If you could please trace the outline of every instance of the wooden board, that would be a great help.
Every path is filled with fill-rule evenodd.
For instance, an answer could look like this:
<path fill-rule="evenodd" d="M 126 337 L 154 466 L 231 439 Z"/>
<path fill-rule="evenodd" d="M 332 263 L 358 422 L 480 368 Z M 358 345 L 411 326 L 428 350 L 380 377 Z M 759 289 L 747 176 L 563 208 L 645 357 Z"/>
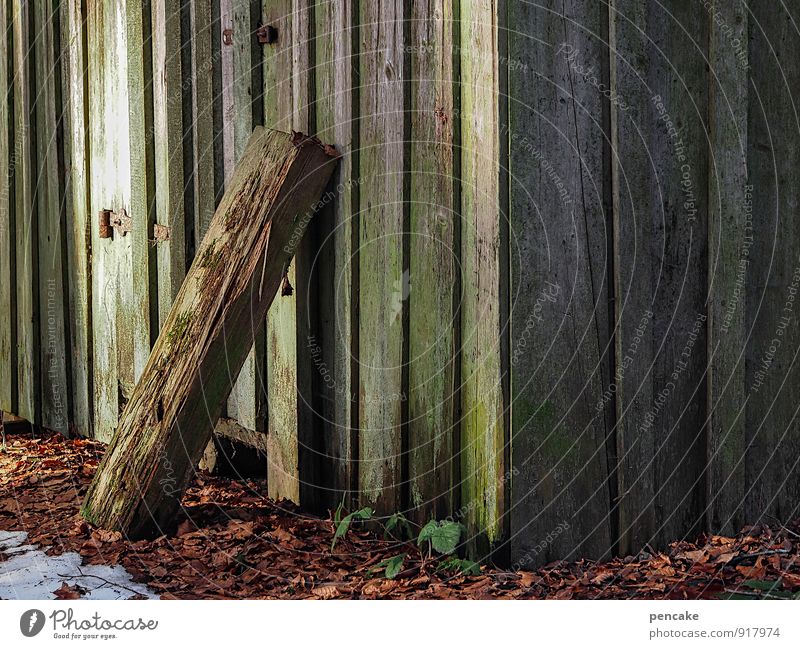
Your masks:
<path fill-rule="evenodd" d="M 38 268 L 38 238 L 37 219 L 33 191 L 35 172 L 32 144 L 35 135 L 31 118 L 31 80 L 34 63 L 29 39 L 30 5 L 20 0 L 12 0 L 14 56 L 13 60 L 14 94 L 14 147 L 15 159 L 14 176 L 15 186 L 16 310 L 16 379 L 17 391 L 16 414 L 32 422 L 41 421 L 41 374 L 38 350 L 39 338 Z"/>
<path fill-rule="evenodd" d="M 315 205 L 335 166 L 335 151 L 310 138 L 257 128 L 181 288 L 136 389 L 88 493 L 81 513 L 94 525 L 121 530 L 134 537 L 156 532 L 174 523 L 179 499 L 204 451 L 232 386 L 219 368 L 228 362 L 235 368 L 244 363 L 252 338 L 251 317 L 263 318 L 278 289 L 296 242 L 305 232 L 305 216 Z"/>
<path fill-rule="evenodd" d="M 462 280 L 461 327 L 460 512 L 464 513 L 462 520 L 469 530 L 468 545 L 479 556 L 502 537 L 502 517 L 505 509 L 506 489 L 504 462 L 506 428 L 501 345 L 502 329 L 508 318 L 501 311 L 501 216 L 498 200 L 500 191 L 500 132 L 500 80 L 497 22 L 498 2 L 461 4 L 460 43 L 470 45 L 461 49 L 461 217 L 461 264 Z"/>
<path fill-rule="evenodd" d="M 59 147 L 61 132 L 58 120 L 62 113 L 62 107 L 58 104 L 57 87 L 60 93 L 60 75 L 55 56 L 56 32 L 58 25 L 58 13 L 45 3 L 33 4 L 34 12 L 34 33 L 38 35 L 34 44 L 35 76 L 37 88 L 34 102 L 36 149 L 35 195 L 38 225 L 38 292 L 40 320 L 38 347 L 40 357 L 41 405 L 42 410 L 40 423 L 46 428 L 67 434 L 68 430 L 70 389 L 67 376 L 72 373 L 67 368 L 65 317 L 66 303 L 66 287 L 63 280 L 66 248 L 63 176 L 59 164 Z"/>
<path fill-rule="evenodd" d="M 355 82 L 353 69 L 357 64 L 358 47 L 355 3 L 323 0 L 315 4 L 316 34 L 315 38 L 316 124 L 318 134 L 323 140 L 334 142 L 342 157 L 332 184 L 333 199 L 317 216 L 312 226 L 317 235 L 319 320 L 317 335 L 305 341 L 303 351 L 310 359 L 315 369 L 320 418 L 323 422 L 321 475 L 314 483 L 322 486 L 321 505 L 334 510 L 344 500 L 349 508 L 354 505 L 358 487 L 357 450 L 357 402 L 354 396 L 358 382 L 357 344 L 358 220 L 358 187 L 353 181 L 359 170 L 358 130 L 354 118 L 357 113 L 359 89 Z"/>
<path fill-rule="evenodd" d="M 124 262 L 121 280 L 129 297 L 118 317 L 119 336 L 132 338 L 132 358 L 122 364 L 125 381 L 135 383 L 139 379 L 149 356 L 152 343 L 157 335 L 158 289 L 157 254 L 153 236 L 156 215 L 152 207 L 155 201 L 155 173 L 153 89 L 152 20 L 147 3 L 127 3 L 125 16 L 127 35 L 127 80 L 129 127 L 128 140 L 130 176 L 129 183 L 129 212 L 133 220 L 133 231 L 125 238 L 130 246 L 130 259 Z"/>
<path fill-rule="evenodd" d="M 608 452 L 613 449 L 613 400 L 602 397 L 610 393 L 613 350 L 610 335 L 609 305 L 613 281 L 609 254 L 611 249 L 610 178 L 607 168 L 610 138 L 604 94 L 581 73 L 593 65 L 598 80 L 608 71 L 599 66 L 606 55 L 607 7 L 592 0 L 536 3 L 511 2 L 509 58 L 511 215 L 510 221 L 512 424 L 512 561 L 528 568 L 561 558 L 604 557 L 612 552 Z"/>
<path fill-rule="evenodd" d="M 408 395 L 409 503 L 418 522 L 423 524 L 432 518 L 442 519 L 452 514 L 457 475 L 454 457 L 454 432 L 457 403 L 456 394 L 456 307 L 460 298 L 459 273 L 459 234 L 458 195 L 460 164 L 455 152 L 455 134 L 459 117 L 454 110 L 456 93 L 453 56 L 454 3 L 449 0 L 425 0 L 413 3 L 411 19 L 411 148 L 410 155 L 411 185 L 408 293 L 409 328 L 408 333 Z"/>
<path fill-rule="evenodd" d="M 0 171 L 0 246 L 0 309 L 7 316 L 0 320 L 0 410 L 10 412 L 15 409 L 16 326 L 15 303 L 15 246 L 14 242 L 15 222 L 12 187 L 15 162 L 12 157 L 14 149 L 13 108 L 13 92 L 8 70 L 13 70 L 13 42 L 11 24 L 7 3 L 1 3 L 0 8 L 0 31 L 9 45 L 7 50 L 0 54 Z"/>
<path fill-rule="evenodd" d="M 222 81 L 231 87 L 231 117 L 233 150 L 232 161 L 237 162 L 243 153 L 255 125 L 260 123 L 263 110 L 260 106 L 261 53 L 254 32 L 258 16 L 258 3 L 251 0 L 232 0 L 229 5 L 232 29 L 232 79 Z M 265 383 L 266 372 L 264 360 L 264 323 L 254 321 L 252 325 L 255 332 L 254 347 L 239 375 L 232 375 L 235 385 L 227 406 L 228 416 L 235 419 L 244 427 L 254 431 L 266 431 L 267 409 Z"/>
<path fill-rule="evenodd" d="M 711 295 L 709 324 L 709 420 L 708 449 L 709 465 L 707 529 L 719 534 L 734 535 L 745 524 L 743 496 L 746 492 L 746 414 L 747 403 L 745 379 L 747 332 L 745 319 L 753 221 L 752 191 L 748 189 L 747 167 L 749 84 L 747 65 L 749 16 L 742 5 L 715 4 L 718 20 L 712 21 L 710 46 L 709 129 L 711 152 L 709 172 L 709 249 L 708 270 Z M 738 54 L 735 43 L 737 39 L 743 55 Z"/>
<path fill-rule="evenodd" d="M 292 295 L 278 295 L 267 314 L 266 333 L 266 382 L 269 418 L 268 427 L 268 492 L 271 498 L 287 498 L 299 504 L 301 498 L 299 430 L 299 410 L 303 402 L 299 395 L 298 370 L 298 341 L 301 337 L 298 326 L 307 324 L 298 319 L 298 307 L 308 299 L 308 282 L 297 277 L 297 265 L 308 244 L 304 244 L 288 271 L 288 280 L 295 290 Z M 308 131 L 308 77 L 308 6 L 304 0 L 269 0 L 263 3 L 264 22 L 277 30 L 277 43 L 263 45 L 264 75 L 264 119 L 267 127 Z"/>
<path fill-rule="evenodd" d="M 748 339 L 746 369 L 747 407 L 745 429 L 747 436 L 744 505 L 746 521 L 774 523 L 773 516 L 782 521 L 796 517 L 800 492 L 798 461 L 800 446 L 797 393 L 800 386 L 800 331 L 797 325 L 800 308 L 796 294 L 800 285 L 799 225 L 797 218 L 797 208 L 800 197 L 800 125 L 797 108 L 797 91 L 800 75 L 797 66 L 787 65 L 800 55 L 800 40 L 797 29 L 799 18 L 796 2 L 778 7 L 751 6 L 750 40 L 750 107 L 748 123 L 748 166 L 753 193 L 754 220 L 752 254 L 753 263 L 749 268 L 747 296 L 747 327 Z"/>
<path fill-rule="evenodd" d="M 89 204 L 88 109 L 87 91 L 88 77 L 86 43 L 86 17 L 80 0 L 71 0 L 61 6 L 63 62 L 62 69 L 65 130 L 65 163 L 67 172 L 66 203 L 68 222 L 65 232 L 67 247 L 66 281 L 69 288 L 69 316 L 72 418 L 71 429 L 77 435 L 90 436 L 92 432 L 93 410 L 93 389 L 91 297 L 91 220 L 88 211 Z"/>
<path fill-rule="evenodd" d="M 634 553 L 647 543 L 663 546 L 668 540 L 699 532 L 704 516 L 705 418 L 706 413 L 707 225 L 707 136 L 704 125 L 708 109 L 708 82 L 705 67 L 697 62 L 707 56 L 709 15 L 700 2 L 672 6 L 669 13 L 659 5 L 628 0 L 616 0 L 611 4 L 610 25 L 612 92 L 625 100 L 626 111 L 618 104 L 612 107 L 614 157 L 615 261 L 616 276 L 617 368 L 622 367 L 627 354 L 634 357 L 617 383 L 617 417 L 620 553 Z"/>
<path fill-rule="evenodd" d="M 156 223 L 169 228 L 169 240 L 157 245 L 159 330 L 162 326 L 184 278 L 187 266 L 186 217 L 184 204 L 183 115 L 183 76 L 181 56 L 181 17 L 179 0 L 153 0 L 151 7 L 152 22 L 153 98 L 154 109 L 155 203 Z"/>
<path fill-rule="evenodd" d="M 403 451 L 402 412 L 407 395 L 403 383 L 404 341 L 403 328 L 408 306 L 409 278 L 403 255 L 403 239 L 406 195 L 407 137 L 404 110 L 404 81 L 407 75 L 404 45 L 404 29 L 408 4 L 399 0 L 382 0 L 361 4 L 359 26 L 363 55 L 359 57 L 360 111 L 359 119 L 360 173 L 359 326 L 359 488 L 362 504 L 375 506 L 381 514 L 393 513 L 401 509 Z"/>

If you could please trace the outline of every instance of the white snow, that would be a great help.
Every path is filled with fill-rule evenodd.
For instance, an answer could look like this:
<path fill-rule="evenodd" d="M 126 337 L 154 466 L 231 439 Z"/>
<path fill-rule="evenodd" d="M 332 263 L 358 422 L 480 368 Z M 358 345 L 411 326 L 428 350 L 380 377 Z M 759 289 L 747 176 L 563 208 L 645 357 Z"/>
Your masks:
<path fill-rule="evenodd" d="M 151 599 L 158 599 L 157 595 L 143 585 L 133 581 L 131 576 L 122 566 L 84 565 L 78 553 L 68 553 L 52 557 L 34 545 L 26 544 L 28 533 L 0 531 L 0 552 L 8 556 L 7 560 L 0 563 L 0 599 L 55 599 L 54 593 L 65 581 L 70 587 L 79 586 L 88 591 L 80 598 L 92 600 L 109 600 L 128 599 L 138 594 Z"/>

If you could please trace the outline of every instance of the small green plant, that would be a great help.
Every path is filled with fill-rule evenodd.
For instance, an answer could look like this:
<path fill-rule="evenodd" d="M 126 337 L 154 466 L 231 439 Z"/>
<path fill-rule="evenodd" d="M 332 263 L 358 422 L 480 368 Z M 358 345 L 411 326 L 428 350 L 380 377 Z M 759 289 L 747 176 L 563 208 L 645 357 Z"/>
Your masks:
<path fill-rule="evenodd" d="M 421 529 L 417 540 L 417 544 L 421 549 L 426 542 L 428 544 L 429 558 L 434 550 L 440 554 L 447 555 L 452 554 L 457 547 L 460 540 L 463 528 L 461 524 L 451 521 L 441 521 L 431 520 Z"/>
<path fill-rule="evenodd" d="M 336 542 L 341 538 L 345 536 L 348 531 L 353 520 L 365 521 L 370 519 L 374 513 L 373 509 L 369 507 L 365 507 L 359 510 L 346 515 L 342 519 L 343 503 L 337 508 L 334 517 L 334 521 L 336 528 L 332 542 L 331 551 L 335 548 Z"/>
<path fill-rule="evenodd" d="M 777 599 L 782 600 L 800 600 L 800 592 L 794 593 L 781 589 L 782 584 L 780 580 L 775 581 L 749 580 L 741 583 L 740 587 L 735 591 L 728 591 L 717 594 L 720 599 L 741 600 L 755 600 L 766 599 L 773 600 Z"/>
<path fill-rule="evenodd" d="M 470 576 L 479 575 L 481 571 L 479 564 L 469 559 L 462 559 L 454 555 L 460 542 L 464 526 L 451 520 L 429 520 L 420 530 L 416 537 L 416 543 L 422 556 L 422 567 L 426 562 L 426 553 L 429 560 L 433 558 L 435 553 L 441 557 L 436 569 L 445 572 L 457 573 Z M 353 520 L 362 521 L 371 519 L 375 511 L 368 506 L 344 516 L 344 501 L 334 511 L 334 521 L 335 531 L 331 547 L 332 552 L 338 540 L 346 535 Z M 413 540 L 415 535 L 412 526 L 418 527 L 399 512 L 388 517 L 383 525 L 385 538 L 393 538 L 400 541 Z M 383 569 L 386 579 L 395 579 L 403 570 L 409 553 L 405 552 L 380 561 L 370 572 Z"/>

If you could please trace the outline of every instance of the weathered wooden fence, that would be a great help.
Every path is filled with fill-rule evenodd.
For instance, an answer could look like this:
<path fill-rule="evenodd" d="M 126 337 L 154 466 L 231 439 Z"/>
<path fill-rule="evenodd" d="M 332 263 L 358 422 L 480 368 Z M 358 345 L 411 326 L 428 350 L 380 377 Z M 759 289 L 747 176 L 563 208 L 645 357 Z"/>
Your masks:
<path fill-rule="evenodd" d="M 664 4 L 629 0 L 373 0 L 69 0 L 49 2 L 3 1 L 0 26 L 8 45 L 0 57 L 0 407 L 52 429 L 108 440 L 253 125 L 314 132 L 343 151 L 343 161 L 290 271 L 295 294 L 278 298 L 259 334 L 217 429 L 267 449 L 269 493 L 317 510 L 345 502 L 376 505 L 381 512 L 408 511 L 418 520 L 452 515 L 466 525 L 472 550 L 502 549 L 519 566 L 572 556 L 627 552 L 707 530 L 730 532 L 750 521 L 793 518 L 800 502 L 800 431 L 796 416 L 800 379 L 797 289 L 800 285 L 800 121 L 795 100 L 800 83 L 800 2 L 752 3 L 689 0 Z M 101 239 L 99 211 L 109 210 L 115 236 Z"/>

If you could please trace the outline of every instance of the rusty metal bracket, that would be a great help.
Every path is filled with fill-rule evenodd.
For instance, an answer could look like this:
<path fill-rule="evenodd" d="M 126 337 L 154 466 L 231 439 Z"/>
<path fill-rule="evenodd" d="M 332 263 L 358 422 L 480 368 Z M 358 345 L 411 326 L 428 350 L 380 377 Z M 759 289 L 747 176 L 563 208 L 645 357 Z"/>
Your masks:
<path fill-rule="evenodd" d="M 123 236 L 132 230 L 132 220 L 123 207 L 118 214 L 108 209 L 99 210 L 99 238 L 112 238 L 113 232 L 116 231 Z"/>
<path fill-rule="evenodd" d="M 155 243 L 168 241 L 170 238 L 170 227 L 159 224 L 154 224 L 153 230 L 154 240 Z"/>
<path fill-rule="evenodd" d="M 272 25 L 262 25 L 257 28 L 256 33 L 259 44 L 273 44 L 278 42 L 278 29 Z"/>

